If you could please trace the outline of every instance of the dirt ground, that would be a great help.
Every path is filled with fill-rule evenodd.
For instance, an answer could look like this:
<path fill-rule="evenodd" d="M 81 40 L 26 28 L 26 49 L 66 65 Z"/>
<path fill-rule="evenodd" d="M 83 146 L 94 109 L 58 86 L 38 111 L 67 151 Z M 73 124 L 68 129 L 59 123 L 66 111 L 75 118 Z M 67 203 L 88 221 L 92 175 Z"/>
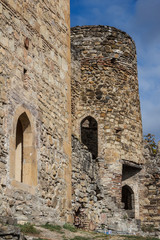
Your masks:
<path fill-rule="evenodd" d="M 63 229 L 62 233 L 59 233 L 55 231 L 51 231 L 47 229 L 45 229 L 41 227 L 35 227 L 41 232 L 37 235 L 31 235 L 31 234 L 27 236 L 26 235 L 24 236 L 28 239 L 26 240 L 97 240 L 125 240 L 125 238 L 121 236 L 113 236 L 99 233 L 91 232 L 80 231 L 74 232 L 68 231 L 70 230 Z"/>
<path fill-rule="evenodd" d="M 146 237 L 134 236 L 123 236 L 109 235 L 101 233 L 90 232 L 82 231 L 78 230 L 77 232 L 72 232 L 68 230 L 64 229 L 62 229 L 61 233 L 55 231 L 51 231 L 47 229 L 40 227 L 35 227 L 41 232 L 37 235 L 31 235 L 25 236 L 27 240 L 155 240 L 159 238 Z"/>

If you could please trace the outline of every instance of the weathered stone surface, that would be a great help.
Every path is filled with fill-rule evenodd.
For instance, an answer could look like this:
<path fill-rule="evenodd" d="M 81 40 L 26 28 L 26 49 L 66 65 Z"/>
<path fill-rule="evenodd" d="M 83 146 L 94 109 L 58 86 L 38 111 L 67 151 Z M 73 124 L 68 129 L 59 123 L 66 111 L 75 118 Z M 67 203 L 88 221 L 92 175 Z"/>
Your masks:
<path fill-rule="evenodd" d="M 140 188 L 141 186 L 140 193 L 140 215 L 143 222 L 143 227 L 145 231 L 152 232 L 158 232 L 158 236 L 160 233 L 160 194 L 159 196 L 160 190 L 160 149 L 158 146 L 158 151 L 156 155 L 153 155 L 149 145 L 145 145 L 144 148 L 144 157 L 146 161 L 145 167 L 144 168 L 140 176 Z"/>
<path fill-rule="evenodd" d="M 0 239 L 3 240 L 9 239 L 12 240 L 26 240 L 26 238 L 21 233 L 19 228 L 11 225 L 6 225 L 0 224 Z"/>
<path fill-rule="evenodd" d="M 0 3 L 1 21 L 0 28 L 0 57 L 1 61 L 0 76 L 0 166 L 1 170 L 0 187 L 0 201 L 2 201 L 0 208 L 0 214 L 3 216 L 7 215 L 16 217 L 19 222 L 32 221 L 44 222 L 49 221 L 67 221 L 71 214 L 71 141 L 70 124 L 71 120 L 70 107 L 70 35 L 69 8 L 69 1 L 53 1 L 40 1 L 37 3 L 30 1 L 14 1 L 2 0 Z M 15 172 L 14 168 L 16 143 L 16 131 L 18 118 L 23 111 L 27 113 L 31 125 L 33 136 L 34 153 L 28 150 L 25 161 L 32 153 L 32 167 L 27 167 L 25 180 L 30 173 L 31 179 L 19 182 L 15 178 Z M 62 211 L 66 213 L 61 216 Z"/>
<path fill-rule="evenodd" d="M 129 219 L 125 210 L 116 201 L 112 196 L 113 192 L 112 187 L 116 188 L 116 184 L 109 182 L 110 189 L 105 185 L 103 185 L 101 173 L 105 165 L 100 165 L 100 161 L 93 159 L 91 153 L 86 149 L 84 145 L 80 143 L 76 137 L 72 136 L 72 197 L 74 216 L 74 222 L 77 227 L 89 229 L 93 222 L 94 224 L 94 228 L 98 230 L 103 228 L 117 231 L 118 232 L 129 233 L 138 232 L 139 228 L 136 223 L 135 219 Z M 120 183 L 122 181 L 120 179 L 116 182 Z"/>

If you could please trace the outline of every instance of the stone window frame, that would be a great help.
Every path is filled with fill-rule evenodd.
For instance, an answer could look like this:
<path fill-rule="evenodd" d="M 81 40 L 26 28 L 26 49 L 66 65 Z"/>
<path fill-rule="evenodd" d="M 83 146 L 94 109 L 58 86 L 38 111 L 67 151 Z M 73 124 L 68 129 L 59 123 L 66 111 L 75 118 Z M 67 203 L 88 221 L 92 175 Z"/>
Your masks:
<path fill-rule="evenodd" d="M 37 162 L 37 158 L 36 139 L 36 130 L 33 117 L 29 110 L 23 107 L 20 107 L 15 111 L 14 116 L 12 122 L 12 128 L 10 138 L 10 153 L 9 172 L 10 182 L 12 186 L 22 190 L 27 191 L 31 193 L 35 193 L 35 187 L 37 186 L 38 182 Z M 25 113 L 30 123 L 32 137 L 31 138 L 32 144 L 31 149 L 30 166 L 31 169 L 28 171 L 30 172 L 28 181 L 24 182 L 17 181 L 15 178 L 15 169 L 16 141 L 16 136 L 17 124 L 20 117 L 23 113 Z"/>

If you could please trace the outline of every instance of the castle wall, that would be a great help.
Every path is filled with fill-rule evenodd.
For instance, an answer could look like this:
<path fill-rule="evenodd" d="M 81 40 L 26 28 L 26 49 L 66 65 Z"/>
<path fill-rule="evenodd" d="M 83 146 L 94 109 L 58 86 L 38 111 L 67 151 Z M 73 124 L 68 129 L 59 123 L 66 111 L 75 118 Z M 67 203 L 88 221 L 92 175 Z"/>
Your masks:
<path fill-rule="evenodd" d="M 99 221 L 102 206 L 101 205 L 100 199 L 102 199 L 102 194 L 103 194 L 99 188 L 98 179 L 98 167 L 95 160 L 92 157 L 91 153 L 87 150 L 85 146 L 80 143 L 78 139 L 73 136 L 72 139 L 72 200 L 73 204 L 74 222 L 77 227 L 89 229 L 91 222 L 94 224 L 93 228 L 97 227 L 96 224 L 100 224 L 100 219 Z"/>
<path fill-rule="evenodd" d="M 15 218 L 20 222 L 46 222 L 73 221 L 72 215 L 81 217 L 83 226 L 92 229 L 103 226 L 120 231 L 138 232 L 135 220 L 128 219 L 122 201 L 122 188 L 126 186 L 133 191 L 134 199 L 134 208 L 132 213 L 136 219 L 141 219 L 144 225 L 154 226 L 158 230 L 159 224 L 159 154 L 155 157 L 147 155 L 142 159 L 142 129 L 138 88 L 136 51 L 134 42 L 127 34 L 115 28 L 104 26 L 88 26 L 72 28 L 71 44 L 72 48 L 72 77 L 70 72 L 70 37 L 69 0 L 41 1 L 1 0 L 0 7 L 0 16 L 1 20 L 0 31 L 0 170 L 0 214 L 2 218 L 6 216 L 5 224 Z M 72 164 L 71 161 L 71 109 L 72 113 Z M 72 174 L 72 194 L 71 191 L 71 163 L 73 167 Z M 143 168 L 144 158 L 148 164 Z M 153 169 L 149 166 L 154 162 Z M 70 87 L 70 77 L 72 78 L 72 83 Z M 73 205 L 71 207 L 71 197 Z"/>
<path fill-rule="evenodd" d="M 91 117 L 97 122 L 98 144 L 98 155 L 96 159 L 98 166 L 98 171 L 100 182 L 104 195 L 114 197 L 116 202 L 121 206 L 122 194 L 122 185 L 127 184 L 132 188 L 136 197 L 135 206 L 135 216 L 139 219 L 139 203 L 138 186 L 134 186 L 134 181 L 137 176 L 129 178 L 126 182 L 122 181 L 123 163 L 127 164 L 134 163 L 136 168 L 143 163 L 142 152 L 142 128 L 139 99 L 137 72 L 137 65 L 135 44 L 131 38 L 125 33 L 112 27 L 104 26 L 85 26 L 81 27 L 75 27 L 71 29 L 72 70 L 71 90 L 72 94 L 72 132 L 84 145 L 81 128 L 84 119 L 86 119 L 84 126 L 86 128 L 86 124 L 90 124 L 90 129 L 94 129 L 89 122 Z M 90 148 L 89 143 L 86 147 Z"/>
<path fill-rule="evenodd" d="M 0 55 L 1 59 L 0 78 L 0 147 L 1 151 L 0 156 L 1 182 L 0 197 L 1 201 L 0 212 L 1 216 L 14 216 L 20 221 L 32 221 L 36 219 L 38 221 L 65 221 L 69 220 L 71 205 L 71 150 L 70 85 L 70 32 L 69 1 L 64 0 L 54 1 L 26 1 L 2 0 L 0 4 L 1 25 L 0 40 Z M 17 126 L 18 119 L 21 119 L 23 139 L 21 145 L 16 142 Z M 17 147 L 21 148 L 23 144 L 23 166 L 19 167 L 15 167 L 17 153 L 21 159 L 20 151 L 18 152 Z M 23 172 L 25 180 L 20 181 L 16 179 L 20 178 L 16 172 L 20 168 Z M 25 112 L 27 120 L 22 118 Z M 24 125 L 28 123 L 28 128 Z"/>
<path fill-rule="evenodd" d="M 155 155 L 151 152 L 150 147 L 149 145 L 145 145 L 144 152 L 144 157 L 146 161 L 145 167 L 141 173 L 140 178 L 140 215 L 142 223 L 142 230 L 149 233 L 154 234 L 155 231 L 159 236 L 160 228 L 160 194 L 159 196 L 160 190 L 160 145 L 159 143 L 157 155 Z"/>
<path fill-rule="evenodd" d="M 100 169 L 101 167 L 99 162 L 92 158 L 92 154 L 88 150 L 76 137 L 72 136 L 72 198 L 74 218 L 74 223 L 77 227 L 82 228 L 93 230 L 103 229 L 115 231 L 113 232 L 118 233 L 135 233 L 140 230 L 137 222 L 134 218 L 129 218 L 128 214 L 123 208 L 123 204 L 117 204 L 115 197 L 112 197 L 112 194 L 102 186 L 101 181 Z M 109 184 L 111 189 L 115 185 L 114 182 Z M 102 166 L 103 161 L 101 161 Z"/>

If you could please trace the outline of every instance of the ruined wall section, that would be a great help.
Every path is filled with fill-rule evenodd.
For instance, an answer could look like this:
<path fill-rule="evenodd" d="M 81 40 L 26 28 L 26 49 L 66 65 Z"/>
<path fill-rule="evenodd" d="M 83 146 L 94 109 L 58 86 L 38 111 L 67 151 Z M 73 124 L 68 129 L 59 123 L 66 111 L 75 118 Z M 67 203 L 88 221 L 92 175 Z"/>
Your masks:
<path fill-rule="evenodd" d="M 78 74 L 74 78 L 72 75 L 72 91 L 75 93 L 72 96 L 72 105 L 75 105 L 75 109 L 72 113 L 73 117 L 73 132 L 80 140 L 80 123 L 85 117 L 89 115 L 95 118 L 98 123 L 98 156 L 101 158 L 105 158 L 107 163 L 112 163 L 120 159 L 124 159 L 138 163 L 143 161 L 141 156 L 142 148 L 142 129 L 140 109 L 139 98 L 137 74 L 137 68 L 136 51 L 134 42 L 126 33 L 114 28 L 106 26 L 84 26 L 82 27 L 75 27 L 71 29 L 71 42 L 73 67 L 72 71 L 74 75 L 74 60 L 79 61 L 81 75 L 80 79 Z"/>
<path fill-rule="evenodd" d="M 111 230 L 117 233 L 133 233 L 138 232 L 139 228 L 135 219 L 128 218 L 128 216 L 121 203 L 121 207 L 117 203 L 115 197 L 112 197 L 112 194 L 103 187 L 101 183 L 101 177 L 99 169 L 101 167 L 99 162 L 92 158 L 92 155 L 84 145 L 74 136 L 72 136 L 72 199 L 74 220 L 74 224 L 78 227 L 92 230 L 105 228 L 107 230 Z M 115 184 L 114 182 L 109 184 L 111 189 Z"/>
<path fill-rule="evenodd" d="M 1 92 L 0 99 L 0 139 L 1 153 L 0 157 L 1 161 L 1 184 L 3 196 L 2 197 L 5 207 L 1 205 L 1 215 L 9 214 L 14 216 L 21 221 L 31 221 L 36 218 L 38 221 L 47 220 L 65 220 L 69 213 L 71 205 L 71 151 L 70 90 L 70 32 L 69 1 L 60 0 L 58 1 L 26 1 L 2 0 L 0 4 L 1 27 L 0 40 L 1 67 L 0 72 L 1 76 L 0 81 Z M 18 183 L 11 174 L 12 169 L 11 164 L 11 160 L 15 147 L 15 130 L 17 118 L 23 111 L 27 111 L 30 115 L 31 126 L 34 130 L 35 158 L 34 156 L 35 166 L 35 186 L 26 186 L 26 184 Z"/>
<path fill-rule="evenodd" d="M 78 227 L 88 228 L 90 222 L 93 220 L 94 224 L 96 219 L 99 214 L 98 212 L 95 216 L 95 210 L 96 208 L 99 212 L 101 210 L 97 208 L 97 198 L 97 197 L 102 198 L 102 194 L 103 194 L 99 188 L 98 187 L 98 172 L 97 165 L 95 159 L 92 159 L 92 155 L 91 154 L 84 145 L 80 143 L 78 139 L 74 136 L 72 136 L 72 194 L 73 212 L 75 225 Z M 77 223 L 76 218 L 79 218 L 80 222 L 79 224 Z"/>
<path fill-rule="evenodd" d="M 142 229 L 146 232 L 152 233 L 156 232 L 159 236 L 160 230 L 160 143 L 159 141 L 158 150 L 157 155 L 153 155 L 149 145 L 145 145 L 144 150 L 144 157 L 146 161 L 146 163 L 142 172 L 140 176 L 140 207 L 140 214 L 142 222 Z"/>

